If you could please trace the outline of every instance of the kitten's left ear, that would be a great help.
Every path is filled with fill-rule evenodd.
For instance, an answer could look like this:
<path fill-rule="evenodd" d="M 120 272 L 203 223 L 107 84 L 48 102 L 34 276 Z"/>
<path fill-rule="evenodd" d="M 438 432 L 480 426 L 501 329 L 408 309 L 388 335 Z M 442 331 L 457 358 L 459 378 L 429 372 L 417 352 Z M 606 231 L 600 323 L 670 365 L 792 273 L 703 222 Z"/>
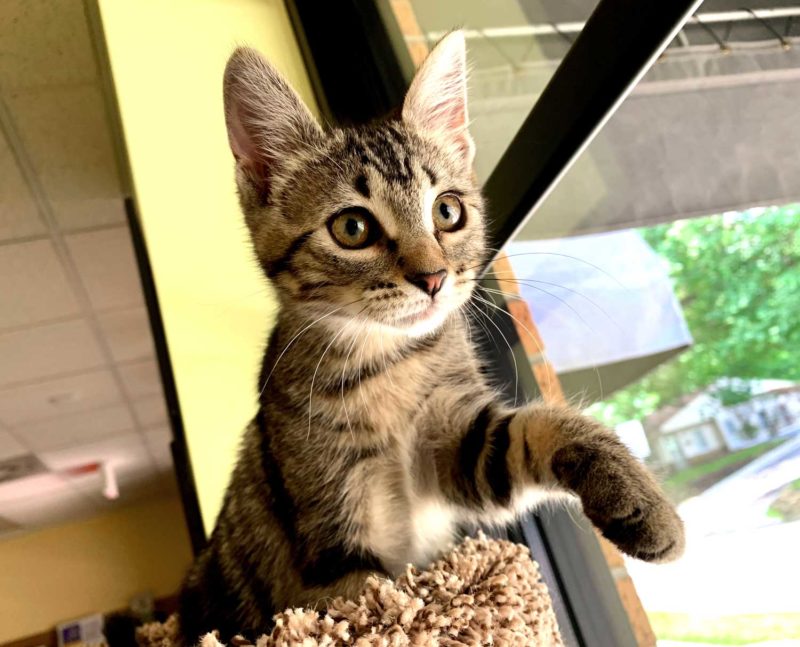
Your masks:
<path fill-rule="evenodd" d="M 469 167 L 472 163 L 474 155 L 474 143 L 468 131 L 465 37 L 462 31 L 454 31 L 442 38 L 421 65 L 406 96 L 402 111 L 403 120 L 415 126 L 418 130 L 435 136 L 446 144 L 455 148 Z"/>
<path fill-rule="evenodd" d="M 322 130 L 300 98 L 276 69 L 252 48 L 240 47 L 231 55 L 225 70 L 223 85 L 225 116 L 230 146 L 238 166 L 260 194 L 266 196 L 275 176 L 282 172 L 285 162 L 305 146 L 314 145 L 322 137 Z"/>

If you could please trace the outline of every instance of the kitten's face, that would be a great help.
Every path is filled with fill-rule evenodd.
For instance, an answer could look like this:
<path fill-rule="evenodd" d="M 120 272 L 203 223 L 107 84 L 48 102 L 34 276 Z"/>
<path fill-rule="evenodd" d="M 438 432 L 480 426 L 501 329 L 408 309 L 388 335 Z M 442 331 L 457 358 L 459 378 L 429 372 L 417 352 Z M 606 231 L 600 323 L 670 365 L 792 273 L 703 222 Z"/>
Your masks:
<path fill-rule="evenodd" d="M 476 274 L 485 258 L 482 202 L 471 171 L 472 143 L 466 130 L 463 38 L 454 33 L 436 48 L 415 79 L 403 108 L 403 118 L 360 129 L 321 131 L 294 94 L 261 58 L 248 50 L 236 52 L 226 73 L 226 105 L 231 145 L 237 158 L 237 178 L 241 201 L 259 260 L 279 291 L 283 304 L 300 304 L 330 323 L 345 317 L 402 334 L 418 336 L 436 329 L 469 299 Z"/>

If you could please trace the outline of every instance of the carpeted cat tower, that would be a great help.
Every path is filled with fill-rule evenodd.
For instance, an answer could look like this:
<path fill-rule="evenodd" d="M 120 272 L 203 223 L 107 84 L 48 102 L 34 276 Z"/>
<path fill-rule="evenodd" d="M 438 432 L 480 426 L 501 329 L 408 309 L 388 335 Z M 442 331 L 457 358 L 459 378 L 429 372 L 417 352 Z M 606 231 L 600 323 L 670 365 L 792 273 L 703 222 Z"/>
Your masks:
<path fill-rule="evenodd" d="M 419 571 L 409 566 L 405 573 L 396 580 L 369 578 L 359 599 L 347 600 L 339 598 L 332 601 L 324 615 L 314 610 L 290 609 L 276 615 L 273 632 L 258 639 L 255 647 L 332 647 L 337 646 L 372 647 L 460 647 L 486 645 L 530 647 L 563 646 L 549 595 L 538 568 L 526 547 L 506 541 L 488 539 L 482 536 L 476 539 L 469 538 L 426 570 Z M 164 624 L 150 624 L 140 629 L 137 636 L 140 647 L 174 647 L 178 619 L 174 616 Z M 222 647 L 212 633 L 201 639 L 200 647 Z M 248 645 L 248 641 L 236 638 L 230 644 L 240 647 Z"/>

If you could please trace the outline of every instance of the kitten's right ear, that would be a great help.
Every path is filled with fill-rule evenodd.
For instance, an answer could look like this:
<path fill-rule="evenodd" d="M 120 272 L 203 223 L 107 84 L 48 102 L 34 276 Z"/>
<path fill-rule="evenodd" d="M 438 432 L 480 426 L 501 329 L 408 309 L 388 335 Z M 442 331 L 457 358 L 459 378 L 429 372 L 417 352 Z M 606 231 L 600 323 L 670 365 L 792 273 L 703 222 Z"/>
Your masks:
<path fill-rule="evenodd" d="M 240 47 L 235 50 L 228 62 L 224 73 L 223 92 L 226 122 L 230 146 L 238 165 L 254 185 L 259 194 L 266 197 L 273 177 L 280 172 L 283 162 L 301 148 L 313 144 L 321 138 L 322 130 L 300 98 L 277 71 L 255 49 Z"/>
<path fill-rule="evenodd" d="M 474 155 L 474 143 L 468 131 L 466 50 L 464 32 L 454 30 L 442 38 L 433 48 L 418 70 L 407 93 L 402 110 L 402 118 L 423 131 L 434 135 L 457 151 L 464 161 L 467 167 L 471 167 Z"/>

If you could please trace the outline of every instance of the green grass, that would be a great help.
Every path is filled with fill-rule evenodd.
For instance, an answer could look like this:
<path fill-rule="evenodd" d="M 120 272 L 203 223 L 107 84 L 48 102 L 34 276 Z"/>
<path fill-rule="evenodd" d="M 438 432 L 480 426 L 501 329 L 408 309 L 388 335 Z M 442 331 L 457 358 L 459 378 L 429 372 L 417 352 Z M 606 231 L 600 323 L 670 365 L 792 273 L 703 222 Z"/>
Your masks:
<path fill-rule="evenodd" d="M 785 439 L 774 439 L 767 442 L 731 453 L 708 462 L 690 467 L 675 473 L 665 480 L 665 486 L 669 488 L 678 488 L 683 487 L 701 478 L 723 470 L 735 464 L 748 462 L 767 452 L 782 443 Z"/>
<path fill-rule="evenodd" d="M 777 509 L 782 506 L 776 507 L 776 502 L 773 502 L 768 509 L 766 513 L 767 517 L 779 520 L 783 522 L 792 521 L 796 516 L 783 510 Z M 787 489 L 793 491 L 800 491 L 800 478 L 798 478 L 786 485 L 780 492 L 785 492 Z"/>
<path fill-rule="evenodd" d="M 770 506 L 767 511 L 765 515 L 769 518 L 776 519 L 782 522 L 785 521 L 784 514 L 772 506 Z"/>
<path fill-rule="evenodd" d="M 648 615 L 654 632 L 659 639 L 690 642 L 703 642 L 716 645 L 739 645 L 781 639 L 800 639 L 800 613 L 745 614 L 739 615 L 705 617 L 682 613 L 650 612 Z"/>

